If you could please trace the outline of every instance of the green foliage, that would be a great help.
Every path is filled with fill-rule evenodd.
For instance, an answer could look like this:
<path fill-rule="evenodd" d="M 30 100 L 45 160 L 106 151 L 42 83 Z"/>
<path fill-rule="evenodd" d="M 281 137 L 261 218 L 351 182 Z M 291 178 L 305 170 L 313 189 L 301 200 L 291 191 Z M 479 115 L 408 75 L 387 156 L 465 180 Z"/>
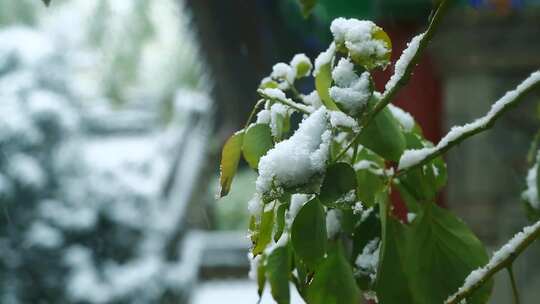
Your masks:
<path fill-rule="evenodd" d="M 241 156 L 241 148 L 242 146 L 244 133 L 243 131 L 234 134 L 227 140 L 224 146 L 222 153 L 222 158 L 220 170 L 221 171 L 220 180 L 220 196 L 223 197 L 229 193 L 232 182 L 237 170 L 239 161 Z"/>
<path fill-rule="evenodd" d="M 313 304 L 355 304 L 362 303 L 359 290 L 356 284 L 352 271 L 341 244 L 338 240 L 331 244 L 328 255 L 316 270 L 313 280 L 308 289 L 306 298 L 308 303 Z"/>
<path fill-rule="evenodd" d="M 243 140 L 242 150 L 244 158 L 252 169 L 257 169 L 259 160 L 273 145 L 271 131 L 268 125 L 264 124 L 256 124 L 248 129 L 245 134 Z"/>
<path fill-rule="evenodd" d="M 256 267 L 257 272 L 264 272 L 278 304 L 289 303 L 289 282 L 293 282 L 307 304 L 361 304 L 366 296 L 376 296 L 380 304 L 419 304 L 442 303 L 461 286 L 470 272 L 489 262 L 486 249 L 465 224 L 450 212 L 436 205 L 437 196 L 447 181 L 446 165 L 441 154 L 466 137 L 488 128 L 488 123 L 472 130 L 469 126 L 463 136 L 452 134 L 450 144 L 442 150 L 425 139 L 420 128 L 408 114 L 388 105 L 398 91 L 407 81 L 421 53 L 425 48 L 449 3 L 443 0 L 434 14 L 427 32 L 414 38 L 385 92 L 376 92 L 371 80 L 371 71 L 387 67 L 391 53 L 391 40 L 383 30 L 372 23 L 340 19 L 333 29 L 334 42 L 315 62 L 314 83 L 316 91 L 308 95 L 295 87 L 295 81 L 305 77 L 312 63 L 294 67 L 281 63 L 262 83 L 258 91 L 265 106 L 255 124 L 250 124 L 253 115 L 248 119 L 246 133 L 238 133 L 225 144 L 222 160 L 222 189 L 228 189 L 242 151 L 249 166 L 258 171 L 257 192 L 249 207 L 254 212 L 250 226 L 253 256 L 259 256 L 265 265 Z M 487 276 L 478 289 L 467 290 L 464 298 L 475 304 L 487 303 L 493 287 Z M 409 212 L 415 219 L 398 219 L 394 213 L 391 191 L 398 191 Z M 304 115 L 304 120 L 296 130 L 291 130 L 290 118 L 293 112 Z M 520 98 L 531 86 L 508 96 Z M 349 109 L 361 109 L 352 114 L 341 108 L 344 104 Z M 402 165 L 404 158 L 416 163 L 410 166 Z M 511 100 L 502 107 L 505 111 L 516 100 Z M 500 113 L 486 119 L 491 124 Z M 372 51 L 364 45 L 377 46 L 377 51 Z M 313 2 L 303 1 L 308 9 Z M 370 73 L 369 77 L 359 77 L 364 72 Z M 344 33 L 351 29 L 358 32 Z M 536 179 L 534 187 L 540 187 Z"/>
<path fill-rule="evenodd" d="M 425 205 L 419 217 L 406 232 L 407 239 L 404 244 L 406 251 L 403 259 L 406 271 L 410 278 L 410 286 L 414 299 L 414 303 L 424 304 L 433 303 L 441 303 L 462 285 L 464 277 L 472 271 L 484 265 L 489 261 L 486 250 L 482 244 L 464 223 L 448 211 L 430 203 Z M 466 302 L 471 304 L 486 303 L 491 292 L 492 281 L 478 291 Z M 438 284 L 431 283 L 434 278 L 442 278 Z M 424 286 L 431 286 L 431 288 L 424 288 Z"/>
<path fill-rule="evenodd" d="M 331 110 L 338 110 L 337 106 L 330 96 L 329 94 L 329 90 L 331 86 L 332 82 L 331 69 L 332 68 L 330 62 L 321 66 L 320 69 L 315 77 L 315 86 L 324 106 Z"/>
<path fill-rule="evenodd" d="M 306 203 L 300 210 L 293 223 L 291 231 L 291 241 L 296 254 L 310 269 L 315 269 L 326 253 L 327 243 L 327 236 L 325 220 L 325 211 L 319 200 L 315 198 Z"/>

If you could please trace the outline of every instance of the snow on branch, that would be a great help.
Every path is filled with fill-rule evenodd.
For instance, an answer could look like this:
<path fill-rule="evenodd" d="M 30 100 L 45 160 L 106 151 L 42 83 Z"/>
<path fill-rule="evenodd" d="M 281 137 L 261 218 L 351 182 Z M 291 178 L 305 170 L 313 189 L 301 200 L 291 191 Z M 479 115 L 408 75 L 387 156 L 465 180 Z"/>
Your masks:
<path fill-rule="evenodd" d="M 279 89 L 269 88 L 265 89 L 260 89 L 257 91 L 261 97 L 276 102 L 283 104 L 305 114 L 311 114 L 313 111 L 312 107 L 297 103 L 286 97 L 285 93 Z"/>
<path fill-rule="evenodd" d="M 449 297 L 445 302 L 445 304 L 458 304 L 469 296 L 491 278 L 494 274 L 503 269 L 510 267 L 514 260 L 531 244 L 540 237 L 540 220 L 534 224 L 526 227 L 495 253 L 487 265 L 471 272 L 464 281 L 464 285 L 459 288 L 457 292 Z"/>
<path fill-rule="evenodd" d="M 405 170 L 419 166 L 440 155 L 467 138 L 490 128 L 501 115 L 507 111 L 513 106 L 520 102 L 525 95 L 536 87 L 540 87 L 540 70 L 533 73 L 513 90 L 506 93 L 503 97 L 493 104 L 489 112 L 484 116 L 472 122 L 462 126 L 454 126 L 446 136 L 442 138 L 438 144 L 434 147 L 429 147 L 420 149 L 406 150 L 401 157 L 398 169 Z"/>

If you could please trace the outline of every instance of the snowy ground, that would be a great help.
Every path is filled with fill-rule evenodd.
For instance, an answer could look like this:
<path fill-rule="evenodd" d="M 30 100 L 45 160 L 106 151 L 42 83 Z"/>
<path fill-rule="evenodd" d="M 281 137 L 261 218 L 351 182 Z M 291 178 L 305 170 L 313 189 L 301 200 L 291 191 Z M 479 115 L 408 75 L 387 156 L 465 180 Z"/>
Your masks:
<path fill-rule="evenodd" d="M 230 281 L 210 281 L 199 284 L 194 293 L 192 300 L 192 304 L 207 304 L 211 303 L 232 304 L 257 304 L 258 298 L 256 291 L 257 289 L 255 282 L 244 280 L 232 280 Z M 293 286 L 291 286 L 291 304 L 305 304 Z M 265 292 L 262 299 L 261 304 L 274 304 L 275 302 L 270 295 L 269 288 L 265 288 Z"/>

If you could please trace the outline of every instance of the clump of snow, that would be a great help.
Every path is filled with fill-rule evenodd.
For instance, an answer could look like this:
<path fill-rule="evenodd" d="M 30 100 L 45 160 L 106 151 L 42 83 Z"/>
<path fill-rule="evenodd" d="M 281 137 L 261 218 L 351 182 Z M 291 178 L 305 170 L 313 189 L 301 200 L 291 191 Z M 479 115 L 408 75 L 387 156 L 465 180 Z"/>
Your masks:
<path fill-rule="evenodd" d="M 354 206 L 352 208 L 353 213 L 356 214 L 362 214 L 362 211 L 363 213 L 365 207 L 361 201 L 357 202 L 356 202 Z"/>
<path fill-rule="evenodd" d="M 348 50 L 351 56 L 359 56 L 363 58 L 381 58 L 387 55 L 390 50 L 387 47 L 386 43 L 382 40 L 374 39 L 373 34 L 380 29 L 376 24 L 371 21 L 353 19 L 338 18 L 332 21 L 330 29 L 334 37 L 334 41 L 339 45 L 343 43 Z"/>
<path fill-rule="evenodd" d="M 540 158 L 540 151 L 537 155 L 535 164 L 529 169 L 526 180 L 527 188 L 522 194 L 523 199 L 525 199 L 532 207 L 536 209 L 540 209 L 540 203 L 538 195 L 537 178 L 538 178 L 537 174 Z"/>
<path fill-rule="evenodd" d="M 394 69 L 394 73 L 386 84 L 385 87 L 385 93 L 391 91 L 404 76 L 407 68 L 410 64 L 414 57 L 418 51 L 420 44 L 424 37 L 426 33 L 423 33 L 416 36 L 408 43 L 407 47 L 402 54 L 396 63 Z"/>
<path fill-rule="evenodd" d="M 432 155 L 436 154 L 445 149 L 454 142 L 464 139 L 474 132 L 482 130 L 497 119 L 499 113 L 504 110 L 515 101 L 523 93 L 533 86 L 540 82 L 540 70 L 533 73 L 513 90 L 509 91 L 501 98 L 493 104 L 489 112 L 484 116 L 479 118 L 472 122 L 462 126 L 454 126 L 440 141 L 435 147 L 428 147 L 420 149 L 406 150 L 401 157 L 398 168 L 401 170 L 409 168 L 420 163 Z"/>
<path fill-rule="evenodd" d="M 415 123 L 414 119 L 411 114 L 398 107 L 391 104 L 389 104 L 388 107 L 394 117 L 400 124 L 403 128 L 405 132 L 410 132 L 414 129 Z"/>
<path fill-rule="evenodd" d="M 331 209 L 327 211 L 326 217 L 326 221 L 327 235 L 329 239 L 335 237 L 339 232 L 341 228 L 341 219 L 342 215 L 341 210 L 335 209 Z"/>
<path fill-rule="evenodd" d="M 489 262 L 485 266 L 472 271 L 466 278 L 463 285 L 459 288 L 457 292 L 450 296 L 445 303 L 452 302 L 461 293 L 468 290 L 477 284 L 496 267 L 510 258 L 514 254 L 516 254 L 517 248 L 521 245 L 530 237 L 535 234 L 538 234 L 540 230 L 540 220 L 534 224 L 526 227 L 525 227 L 522 232 L 517 233 L 514 237 L 497 251 L 493 255 Z"/>
<path fill-rule="evenodd" d="M 8 165 L 7 170 L 8 174 L 18 183 L 22 185 L 30 187 L 33 189 L 40 189 L 44 187 L 46 182 L 46 177 L 44 172 L 41 166 L 36 159 L 28 155 L 21 153 L 10 156 L 10 161 Z"/>
<path fill-rule="evenodd" d="M 259 124 L 269 124 L 271 120 L 271 114 L 269 110 L 263 109 L 257 113 L 257 118 L 256 123 Z"/>
<path fill-rule="evenodd" d="M 257 281 L 258 273 L 258 269 L 260 265 L 262 259 L 262 255 L 254 256 L 253 256 L 252 252 L 248 253 L 248 259 L 250 263 L 250 268 L 248 274 L 248 276 L 251 280 L 256 281 Z"/>
<path fill-rule="evenodd" d="M 317 109 L 321 107 L 322 106 L 322 102 L 318 93 L 315 89 L 314 91 L 307 95 L 303 95 L 303 102 L 310 106 L 314 109 Z"/>
<path fill-rule="evenodd" d="M 47 248 L 56 248 L 62 245 L 64 239 L 61 231 L 42 221 L 35 221 L 31 226 L 29 230 L 26 234 L 26 240 L 31 246 L 35 246 Z"/>
<path fill-rule="evenodd" d="M 354 131 L 358 131 L 359 129 L 358 123 L 355 119 L 340 111 L 329 111 L 330 122 L 333 128 L 334 127 L 342 127 L 351 129 Z"/>
<path fill-rule="evenodd" d="M 407 222 L 410 223 L 411 223 L 416 219 L 417 215 L 418 214 L 409 212 L 408 214 L 407 212 Z"/>
<path fill-rule="evenodd" d="M 248 211 L 250 215 L 259 218 L 261 215 L 264 206 L 261 198 L 259 194 L 257 192 L 253 197 L 248 203 Z"/>
<path fill-rule="evenodd" d="M 320 108 L 301 123 L 298 129 L 290 138 L 275 145 L 265 156 L 261 157 L 259 164 L 259 176 L 256 182 L 256 188 L 259 193 L 266 193 L 271 190 L 272 182 L 279 186 L 296 186 L 307 182 L 314 175 L 323 171 L 328 157 L 331 133 L 328 129 L 328 114 L 324 108 Z"/>
<path fill-rule="evenodd" d="M 367 245 L 363 249 L 362 253 L 356 258 L 355 265 L 359 268 L 358 272 L 363 275 L 369 275 L 371 280 L 375 281 L 377 275 L 377 271 L 379 262 L 379 258 L 380 246 L 381 246 L 379 238 L 376 238 L 367 243 Z"/>
<path fill-rule="evenodd" d="M 313 67 L 311 61 L 306 55 L 302 53 L 303 54 L 296 54 L 293 58 L 290 63 L 290 65 L 294 72 L 296 77 L 297 78 L 306 76 L 310 74 Z M 302 75 L 298 75 L 299 69 L 299 68 L 303 68 L 301 67 L 308 67 Z"/>
<path fill-rule="evenodd" d="M 285 247 L 287 244 L 289 240 L 289 236 L 287 231 L 284 231 L 280 237 L 277 242 L 274 242 L 273 238 L 271 242 L 271 244 L 264 250 L 264 252 L 266 255 L 270 255 L 274 250 L 278 248 Z"/>
<path fill-rule="evenodd" d="M 284 105 L 279 103 L 276 103 L 271 106 L 270 111 L 271 118 L 270 125 L 273 137 L 274 136 L 278 136 L 280 132 L 278 122 L 279 121 L 287 117 L 290 113 L 291 112 L 288 107 Z"/>
<path fill-rule="evenodd" d="M 296 77 L 296 70 L 287 64 L 282 62 L 281 62 L 274 65 L 272 70 L 271 77 L 278 80 L 284 80 L 291 84 L 293 83 Z"/>
<path fill-rule="evenodd" d="M 287 99 L 286 95 L 285 94 L 281 89 L 275 88 L 267 88 L 262 90 L 263 94 L 269 97 L 269 98 L 278 99 L 283 99 L 281 100 Z"/>
<path fill-rule="evenodd" d="M 331 63 L 336 51 L 336 47 L 335 43 L 332 42 L 327 50 L 319 54 L 315 61 L 315 67 L 313 72 L 313 76 L 317 76 L 321 68 L 325 65 Z"/>
<path fill-rule="evenodd" d="M 348 59 L 342 58 L 332 73 L 332 77 L 337 85 L 330 88 L 329 93 L 333 100 L 344 108 L 348 112 L 354 115 L 365 106 L 372 94 L 371 89 L 370 75 L 367 71 L 358 76 L 354 71 L 354 64 Z"/>

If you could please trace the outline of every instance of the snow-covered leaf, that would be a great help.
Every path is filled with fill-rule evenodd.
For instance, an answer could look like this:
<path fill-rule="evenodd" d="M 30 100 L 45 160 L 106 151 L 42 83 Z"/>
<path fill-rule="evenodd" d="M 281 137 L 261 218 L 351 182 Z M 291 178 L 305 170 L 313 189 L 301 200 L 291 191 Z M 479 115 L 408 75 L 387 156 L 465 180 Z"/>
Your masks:
<path fill-rule="evenodd" d="M 220 169 L 220 185 L 219 196 L 222 197 L 228 194 L 230 190 L 232 182 L 236 173 L 238 165 L 241 155 L 241 151 L 244 132 L 238 132 L 231 136 L 226 142 L 223 148 Z"/>
<path fill-rule="evenodd" d="M 326 252 L 327 242 L 327 237 L 325 211 L 323 207 L 316 197 L 308 202 L 301 208 L 292 225 L 291 234 L 291 240 L 295 252 L 300 258 L 310 269 L 314 269 L 323 258 Z"/>
<path fill-rule="evenodd" d="M 272 136 L 270 128 L 267 124 L 256 124 L 256 125 L 249 127 L 245 134 L 243 138 L 243 143 L 242 150 L 244 158 L 247 162 L 253 169 L 257 169 L 260 158 L 267 153 L 267 151 L 271 149 L 273 144 L 272 140 Z"/>
<path fill-rule="evenodd" d="M 287 204 L 280 204 L 276 210 L 275 219 L 276 227 L 274 235 L 274 241 L 278 241 L 282 235 L 284 231 L 285 226 L 286 222 L 286 218 L 285 216 L 287 209 L 289 205 Z"/>

